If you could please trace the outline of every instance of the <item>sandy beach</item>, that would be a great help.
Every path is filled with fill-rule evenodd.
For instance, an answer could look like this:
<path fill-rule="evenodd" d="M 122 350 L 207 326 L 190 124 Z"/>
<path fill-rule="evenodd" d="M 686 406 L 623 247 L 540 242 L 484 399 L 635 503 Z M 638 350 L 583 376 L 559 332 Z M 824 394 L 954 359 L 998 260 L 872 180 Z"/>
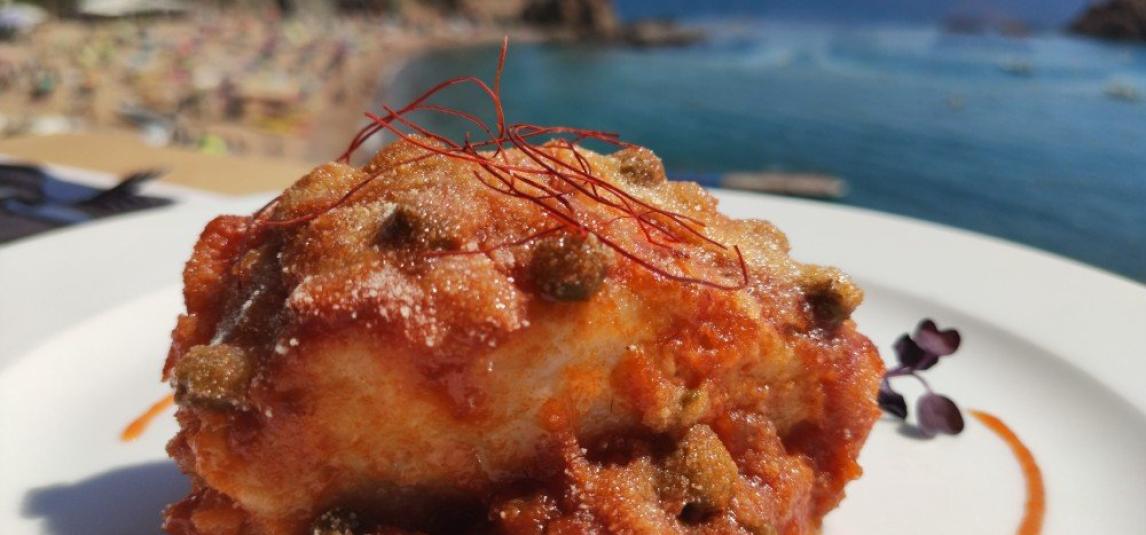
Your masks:
<path fill-rule="evenodd" d="M 374 104 L 406 61 L 436 47 L 470 45 L 495 41 L 508 34 L 516 42 L 536 40 L 542 36 L 536 30 L 453 20 L 397 21 L 381 17 L 300 17 L 288 19 L 245 12 L 204 11 L 176 19 L 113 20 L 97 22 L 51 21 L 19 40 L 0 44 L 0 132 L 4 137 L 64 132 L 135 132 L 151 144 L 176 146 L 203 152 L 261 156 L 308 162 L 326 161 L 341 151 L 369 107 Z"/>

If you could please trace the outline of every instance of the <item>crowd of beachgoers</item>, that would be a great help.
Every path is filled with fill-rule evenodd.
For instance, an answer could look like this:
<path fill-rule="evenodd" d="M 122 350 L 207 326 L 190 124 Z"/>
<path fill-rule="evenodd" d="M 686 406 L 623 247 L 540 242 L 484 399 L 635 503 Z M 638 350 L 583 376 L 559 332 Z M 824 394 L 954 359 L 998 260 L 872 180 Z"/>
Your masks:
<path fill-rule="evenodd" d="M 374 15 L 283 18 L 274 13 L 206 11 L 173 18 L 144 18 L 92 21 L 51 21 L 26 34 L 0 43 L 0 137 L 68 132 L 133 129 L 153 144 L 172 144 L 214 153 L 253 154 L 309 160 L 327 159 L 347 140 L 369 106 L 378 99 L 389 77 L 409 58 L 431 47 L 496 39 L 505 30 L 456 19 L 430 19 L 414 22 Z"/>

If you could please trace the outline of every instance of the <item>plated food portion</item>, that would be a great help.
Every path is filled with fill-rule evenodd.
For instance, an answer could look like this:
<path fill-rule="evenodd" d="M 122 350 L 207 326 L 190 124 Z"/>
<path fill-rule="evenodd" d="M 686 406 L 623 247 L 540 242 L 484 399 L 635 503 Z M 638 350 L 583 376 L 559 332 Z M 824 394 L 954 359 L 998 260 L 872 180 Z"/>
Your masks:
<path fill-rule="evenodd" d="M 346 158 L 317 167 L 254 216 L 220 216 L 206 227 L 184 272 L 186 312 L 179 319 L 163 374 L 175 388 L 180 430 L 167 449 L 194 485 L 189 497 L 167 508 L 165 530 L 178 534 L 507 533 L 817 533 L 823 516 L 842 500 L 846 483 L 861 474 L 855 458 L 879 413 L 875 396 L 884 370 L 877 352 L 849 318 L 863 295 L 842 272 L 792 261 L 785 235 L 764 220 L 734 220 L 719 213 L 714 199 L 696 184 L 670 181 L 653 152 L 596 132 L 506 124 L 496 88 L 488 88 L 499 119 L 494 126 L 466 116 L 491 137 L 485 142 L 448 141 L 405 118 L 419 103 L 379 116 L 355 141 L 386 128 L 398 139 L 359 168 Z M 617 145 L 608 155 L 575 143 L 589 137 Z"/>

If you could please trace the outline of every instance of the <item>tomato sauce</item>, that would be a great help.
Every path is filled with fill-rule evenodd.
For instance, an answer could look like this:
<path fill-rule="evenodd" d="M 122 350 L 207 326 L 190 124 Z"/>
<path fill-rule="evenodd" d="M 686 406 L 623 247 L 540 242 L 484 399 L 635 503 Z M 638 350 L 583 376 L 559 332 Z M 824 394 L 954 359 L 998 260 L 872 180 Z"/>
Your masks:
<path fill-rule="evenodd" d="M 140 436 L 155 418 L 168 408 L 174 404 L 174 396 L 170 394 L 155 403 L 142 414 L 131 422 L 121 433 L 120 437 L 122 441 L 126 442 L 134 440 Z"/>
<path fill-rule="evenodd" d="M 1045 497 L 1045 489 L 1041 471 L 1031 451 L 1007 425 L 997 417 L 986 412 L 971 410 L 969 413 L 1007 443 L 1020 465 L 1026 482 L 1026 499 L 1024 515 L 1017 531 L 1017 535 L 1036 535 L 1041 533 L 1046 508 Z"/>

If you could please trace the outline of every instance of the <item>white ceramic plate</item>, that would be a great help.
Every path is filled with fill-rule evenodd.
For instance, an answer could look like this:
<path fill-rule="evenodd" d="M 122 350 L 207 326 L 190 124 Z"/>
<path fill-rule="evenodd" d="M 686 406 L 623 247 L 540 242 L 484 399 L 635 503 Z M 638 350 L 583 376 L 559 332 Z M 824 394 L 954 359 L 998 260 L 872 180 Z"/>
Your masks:
<path fill-rule="evenodd" d="M 205 222 L 222 211 L 244 212 L 260 205 L 270 196 L 243 198 L 226 197 L 161 182 L 145 185 L 147 193 L 171 197 L 177 201 L 172 205 L 109 218 L 78 226 L 61 229 L 0 246 L 0 371 L 11 360 L 72 324 L 121 303 L 177 281 L 181 267 Z M 63 166 L 45 166 L 56 175 L 75 182 L 104 187 L 114 184 L 117 178 L 108 174 Z M 0 161 L 10 159 L 0 154 Z M 28 304 L 36 306 L 29 312 Z"/>
<path fill-rule="evenodd" d="M 924 316 L 961 330 L 965 342 L 960 351 L 927 374 L 933 386 L 968 408 L 981 408 L 1001 416 L 1032 449 L 1043 470 L 1047 489 L 1046 534 L 1141 533 L 1146 519 L 1146 352 L 1141 340 L 1146 323 L 1146 288 L 1105 273 L 1019 246 L 893 216 L 814 203 L 722 192 L 722 208 L 733 216 L 770 218 L 789 234 L 799 259 L 842 266 L 866 288 L 868 298 L 856 317 L 861 327 L 890 356 L 890 343 Z M 121 534 L 158 532 L 160 508 L 185 493 L 187 484 L 164 455 L 163 445 L 176 429 L 170 416 L 162 417 L 138 442 L 120 443 L 117 435 L 127 422 L 167 391 L 158 378 L 173 320 L 180 307 L 177 265 L 188 253 L 193 234 L 170 236 L 180 246 L 177 253 L 164 248 L 144 263 L 163 267 L 168 284 L 44 338 L 38 347 L 11 357 L 0 371 L 0 533 Z M 848 487 L 848 499 L 827 518 L 826 534 L 1013 534 L 1023 511 L 1024 487 L 1019 467 L 1004 443 L 971 418 L 963 435 L 920 441 L 902 432 L 896 421 L 879 421 L 862 455 L 865 476 Z M 110 273 L 79 269 L 68 275 L 96 285 L 131 279 L 131 272 Z M 41 298 L 40 303 L 69 308 L 85 296 L 70 293 Z M 71 247 L 101 247 L 94 233 L 86 242 L 76 239 Z M 27 314 L 52 314 L 33 303 L 21 303 Z"/>

